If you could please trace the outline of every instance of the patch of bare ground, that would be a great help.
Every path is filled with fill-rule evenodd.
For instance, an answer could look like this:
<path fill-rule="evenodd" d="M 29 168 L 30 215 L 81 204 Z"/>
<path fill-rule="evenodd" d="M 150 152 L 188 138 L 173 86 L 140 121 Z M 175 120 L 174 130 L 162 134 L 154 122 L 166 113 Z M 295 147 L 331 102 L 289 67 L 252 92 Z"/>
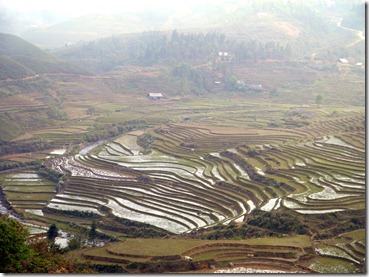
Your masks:
<path fill-rule="evenodd" d="M 160 75 L 160 71 L 154 68 L 149 67 L 131 66 L 118 66 L 120 67 L 116 67 L 113 71 L 109 72 L 109 75 L 103 75 L 106 77 L 122 78 L 123 77 L 156 77 Z"/>
<path fill-rule="evenodd" d="M 17 153 L 13 154 L 10 154 L 1 156 L 1 159 L 6 160 L 19 162 L 23 162 L 46 158 L 46 155 L 41 153 Z"/>
<path fill-rule="evenodd" d="M 299 35 L 301 31 L 300 29 L 287 22 L 275 22 L 275 26 L 280 30 L 284 32 L 286 35 L 294 37 L 300 36 Z"/>
<path fill-rule="evenodd" d="M 33 138 L 33 134 L 28 132 L 24 132 L 26 133 L 20 135 L 10 141 L 16 142 L 14 141 L 19 141 Z"/>
<path fill-rule="evenodd" d="M 44 96 L 40 93 L 34 92 L 28 92 L 30 93 L 19 95 L 13 95 L 5 97 L 1 97 L 0 104 L 0 111 L 6 111 L 15 110 L 21 108 L 42 107 L 45 105 L 39 100 L 42 100 Z"/>
<path fill-rule="evenodd" d="M 135 136 L 139 136 L 144 134 L 145 132 L 141 130 L 135 130 L 137 131 L 133 131 L 129 133 L 130 135 Z"/>
<path fill-rule="evenodd" d="M 242 80 L 249 84 L 261 84 L 265 88 L 270 89 L 294 82 L 305 83 L 314 81 L 317 75 L 316 73 L 311 71 L 307 72 L 303 68 L 299 68 L 291 66 L 289 66 L 287 61 L 279 60 L 261 60 L 254 66 L 235 66 L 233 69 L 234 73 Z"/>

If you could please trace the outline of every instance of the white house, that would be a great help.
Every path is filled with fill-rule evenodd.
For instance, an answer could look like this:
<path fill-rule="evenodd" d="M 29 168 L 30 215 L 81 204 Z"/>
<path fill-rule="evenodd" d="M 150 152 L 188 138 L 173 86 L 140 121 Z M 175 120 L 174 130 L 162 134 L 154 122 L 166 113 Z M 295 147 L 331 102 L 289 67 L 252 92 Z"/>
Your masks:
<path fill-rule="evenodd" d="M 339 60 L 338 58 L 338 62 L 340 62 L 344 64 L 348 64 L 350 62 L 348 60 L 344 58 L 340 58 Z"/>
<path fill-rule="evenodd" d="M 163 94 L 161 93 L 148 93 L 147 97 L 151 100 L 159 100 L 163 98 Z"/>

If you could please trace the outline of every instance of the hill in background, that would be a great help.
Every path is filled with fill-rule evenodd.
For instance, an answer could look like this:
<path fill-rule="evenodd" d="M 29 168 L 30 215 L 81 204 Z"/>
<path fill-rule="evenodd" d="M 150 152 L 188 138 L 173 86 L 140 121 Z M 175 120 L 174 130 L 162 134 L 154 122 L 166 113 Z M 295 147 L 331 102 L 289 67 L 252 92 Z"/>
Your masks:
<path fill-rule="evenodd" d="M 0 33 L 0 80 L 8 79 L 17 79 L 35 76 L 37 74 L 63 73 L 70 74 L 90 74 L 84 69 L 63 61 L 55 56 L 42 50 L 30 43 L 14 35 Z"/>
<path fill-rule="evenodd" d="M 70 19 L 45 27 L 28 28 L 18 34 L 23 38 L 39 47 L 48 48 L 56 48 L 119 34 L 138 33 L 146 31 L 166 31 L 179 30 L 189 32 L 209 30 L 237 36 L 246 37 L 250 39 L 277 39 L 287 40 L 292 39 L 300 33 L 302 25 L 315 25 L 315 31 L 324 31 L 320 17 L 326 18 L 332 16 L 343 18 L 343 24 L 356 29 L 363 28 L 364 18 L 359 0 L 351 1 L 326 1 L 314 0 L 302 2 L 298 1 L 272 1 L 268 0 L 258 1 L 233 1 L 216 1 L 205 4 L 200 2 L 189 7 L 180 9 L 175 4 L 159 5 L 149 8 L 144 8 L 140 11 L 132 12 L 122 12 L 118 10 L 116 14 L 87 14 L 80 17 Z M 277 25 L 269 19 L 270 14 L 276 16 L 279 21 Z M 311 9 L 318 12 L 317 16 L 311 13 Z"/>
<path fill-rule="evenodd" d="M 167 31 L 177 29 L 187 30 L 196 29 L 211 29 L 221 27 L 229 23 L 229 20 L 244 19 L 255 10 L 251 1 L 241 4 L 237 1 L 230 1 L 226 3 L 219 3 L 197 4 L 190 8 L 180 10 L 172 6 L 166 6 L 158 8 L 145 9 L 141 11 L 120 13 L 116 14 L 91 14 L 72 19 L 65 22 L 53 25 L 46 28 L 41 28 L 28 30 L 21 34 L 23 38 L 33 43 L 42 47 L 60 47 L 65 45 L 77 43 L 81 41 L 89 41 L 117 34 L 132 33 L 138 33 L 146 31 Z"/>
<path fill-rule="evenodd" d="M 33 129 L 37 127 L 53 124 L 58 120 L 65 118 L 65 114 L 60 110 L 61 106 L 60 101 L 56 94 L 53 94 L 58 87 L 58 80 L 53 78 L 58 75 L 62 76 L 69 75 L 92 75 L 86 70 L 73 64 L 66 62 L 55 56 L 42 50 L 28 42 L 14 35 L 0 33 L 0 141 L 7 141 L 24 132 L 28 128 Z"/>

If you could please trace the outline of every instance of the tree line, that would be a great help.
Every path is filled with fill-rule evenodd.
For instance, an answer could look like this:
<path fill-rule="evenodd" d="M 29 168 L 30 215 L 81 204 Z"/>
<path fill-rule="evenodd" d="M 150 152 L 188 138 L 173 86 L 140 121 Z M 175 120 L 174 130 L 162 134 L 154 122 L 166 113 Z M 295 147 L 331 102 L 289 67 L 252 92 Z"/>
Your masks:
<path fill-rule="evenodd" d="M 63 58 L 76 60 L 85 66 L 92 67 L 96 70 L 105 71 L 110 70 L 119 65 L 130 64 L 146 66 L 157 64 L 173 64 L 186 63 L 194 65 L 206 63 L 216 58 L 219 52 L 226 52 L 232 55 L 233 62 L 245 62 L 259 59 L 274 58 L 289 58 L 292 54 L 292 47 L 288 44 L 284 45 L 277 42 L 264 42 L 253 40 L 239 40 L 216 32 L 198 33 L 181 33 L 176 30 L 169 33 L 154 31 L 133 35 L 114 36 L 95 41 L 84 43 L 82 47 L 77 47 L 58 54 Z"/>

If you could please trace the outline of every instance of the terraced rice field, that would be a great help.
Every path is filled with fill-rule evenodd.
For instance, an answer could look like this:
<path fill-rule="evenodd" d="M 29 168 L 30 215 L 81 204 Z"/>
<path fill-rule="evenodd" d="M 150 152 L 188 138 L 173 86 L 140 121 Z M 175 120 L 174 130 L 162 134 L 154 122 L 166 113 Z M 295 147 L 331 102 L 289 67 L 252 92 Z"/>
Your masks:
<path fill-rule="evenodd" d="M 91 152 L 69 157 L 57 158 L 47 163 L 53 169 L 70 175 L 67 186 L 48 203 L 48 208 L 63 210 L 87 210 L 100 215 L 112 215 L 150 224 L 176 234 L 219 224 L 227 224 L 231 221 L 242 222 L 245 216 L 255 208 L 267 211 L 283 208 L 287 208 L 303 214 L 315 214 L 365 208 L 365 137 L 364 116 L 360 114 L 345 114 L 345 116 L 311 121 L 309 125 L 292 128 L 285 128 L 222 127 L 210 120 L 202 123 L 183 123 L 166 125 L 143 132 L 128 133 L 112 141 L 104 143 Z M 145 136 L 149 141 L 149 146 L 141 147 L 138 142 Z M 237 124 L 242 123 L 242 117 L 235 117 Z"/>
<path fill-rule="evenodd" d="M 357 269 L 361 267 L 365 262 L 365 230 L 356 230 L 356 231 L 340 234 L 340 235 L 329 240 L 324 240 L 315 245 L 315 253 L 318 255 L 314 257 L 308 262 L 302 261 L 298 264 L 309 267 L 312 270 L 322 273 L 351 273 L 358 272 Z"/>
<path fill-rule="evenodd" d="M 107 262 L 114 262 L 127 265 L 131 263 L 143 263 L 159 261 L 168 261 L 177 262 L 183 260 L 199 265 L 209 261 L 220 266 L 227 266 L 230 261 L 237 267 L 242 266 L 251 267 L 256 264 L 263 265 L 284 270 L 282 272 L 290 271 L 291 267 L 295 272 L 302 272 L 310 271 L 306 268 L 300 267 L 295 263 L 306 253 L 304 249 L 311 246 L 308 236 L 295 236 L 297 237 L 283 238 L 239 240 L 224 240 L 216 241 L 180 239 L 173 240 L 169 239 L 130 239 L 99 248 L 86 249 L 73 254 L 74 257 L 80 260 Z"/>
<path fill-rule="evenodd" d="M 19 212 L 23 212 L 34 215 L 43 216 L 43 212 L 42 210 L 55 195 L 56 195 L 55 184 L 43 178 L 34 171 L 25 171 L 20 173 L 9 174 L 2 176 L 1 184 L 3 191 L 12 207 Z"/>
<path fill-rule="evenodd" d="M 343 234 L 330 240 L 326 240 L 319 243 L 312 241 L 309 236 L 291 236 L 279 238 L 258 238 L 243 240 L 205 240 L 183 239 L 129 239 L 97 248 L 82 249 L 71 253 L 70 256 L 80 261 L 86 261 L 98 263 L 117 263 L 133 270 L 137 267 L 143 269 L 151 265 L 153 272 L 157 272 L 158 261 L 162 266 L 166 263 L 170 264 L 171 271 L 175 272 L 176 265 L 188 263 L 187 271 L 211 268 L 211 265 L 221 268 L 216 271 L 222 273 L 230 273 L 234 272 L 243 273 L 349 273 L 357 272 L 365 256 L 365 241 L 365 230 L 360 230 Z M 136 267 L 129 267 L 134 263 Z"/>

